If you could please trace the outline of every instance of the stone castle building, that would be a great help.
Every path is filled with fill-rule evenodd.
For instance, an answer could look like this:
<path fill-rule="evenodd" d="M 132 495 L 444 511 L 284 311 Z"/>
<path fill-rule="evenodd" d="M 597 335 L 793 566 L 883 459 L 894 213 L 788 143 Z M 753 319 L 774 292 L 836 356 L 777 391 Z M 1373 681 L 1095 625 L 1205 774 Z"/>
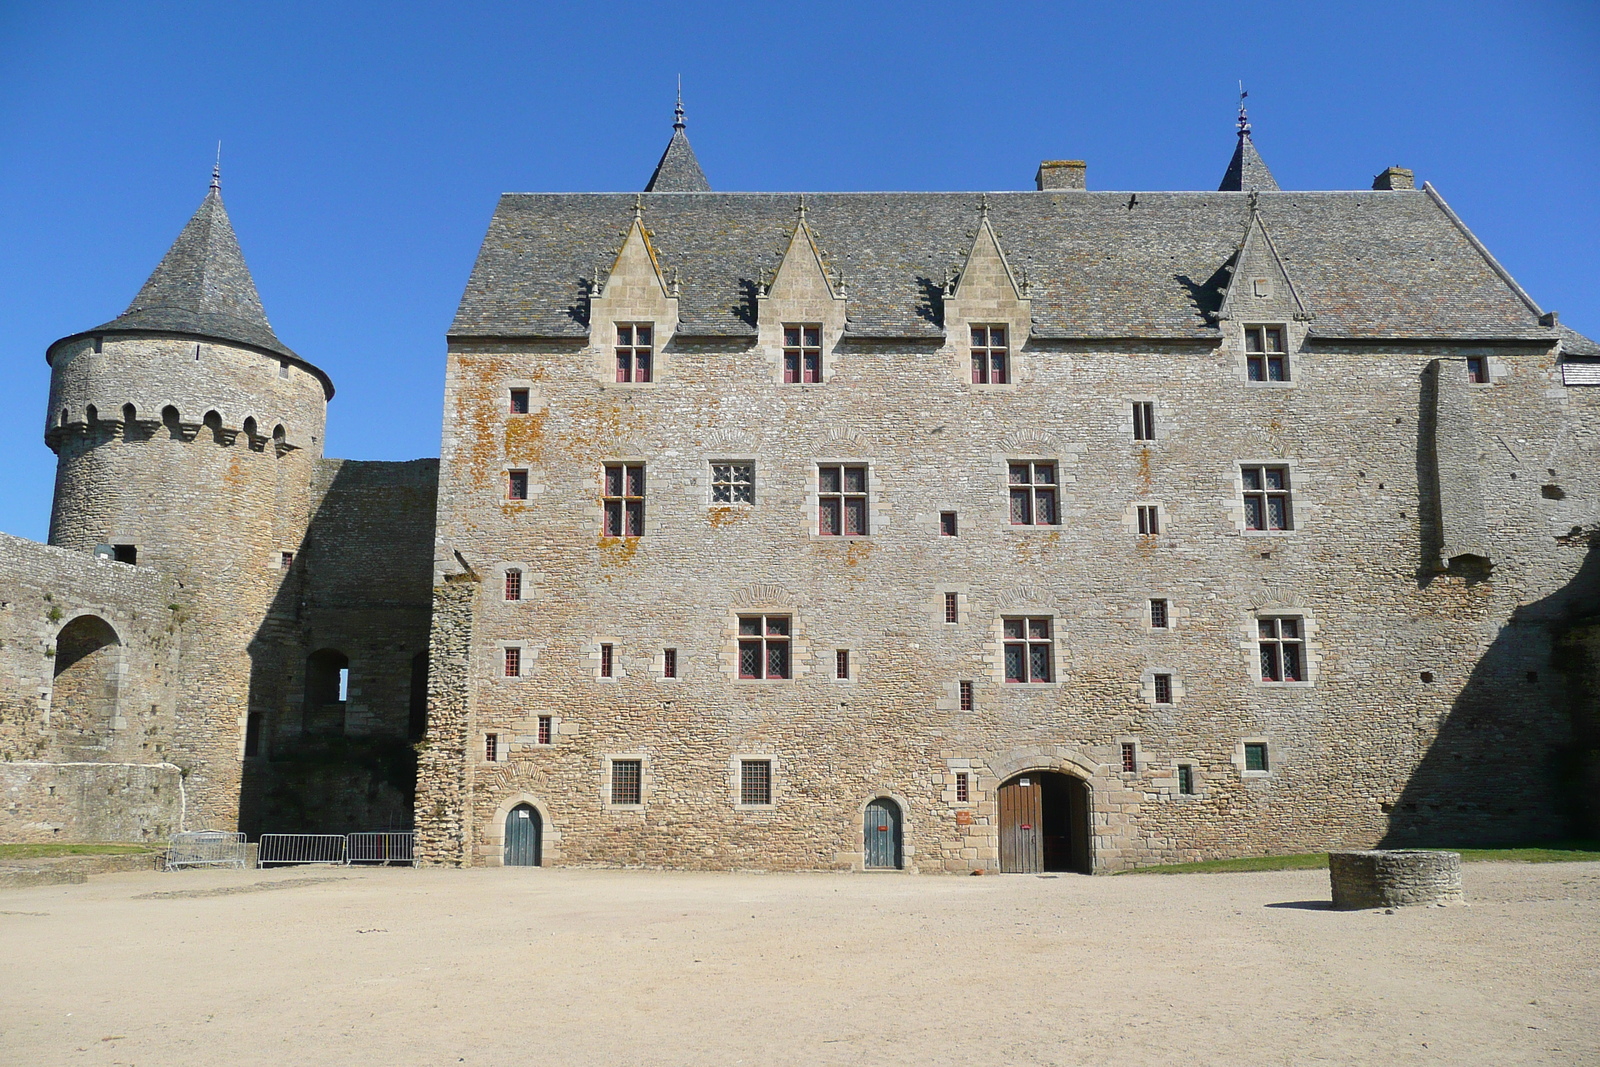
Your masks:
<path fill-rule="evenodd" d="M 354 830 L 406 824 L 413 798 L 419 853 L 430 862 L 818 869 L 1106 871 L 1151 862 L 1382 843 L 1528 841 L 1594 831 L 1600 631 L 1592 540 L 1600 524 L 1600 349 L 1537 306 L 1431 188 L 1390 167 L 1365 191 L 1280 191 L 1241 118 L 1234 156 L 1216 193 L 1088 191 L 1082 162 L 1044 162 L 1027 193 L 713 193 L 687 139 L 681 114 L 644 193 L 502 196 L 450 332 L 441 460 L 398 464 L 322 460 L 319 445 L 331 382 L 268 327 L 215 188 L 126 314 L 53 344 L 49 440 L 60 460 L 50 545 L 0 544 L 0 731 L 11 834 L 160 832 L 176 820 L 260 830 Z"/>

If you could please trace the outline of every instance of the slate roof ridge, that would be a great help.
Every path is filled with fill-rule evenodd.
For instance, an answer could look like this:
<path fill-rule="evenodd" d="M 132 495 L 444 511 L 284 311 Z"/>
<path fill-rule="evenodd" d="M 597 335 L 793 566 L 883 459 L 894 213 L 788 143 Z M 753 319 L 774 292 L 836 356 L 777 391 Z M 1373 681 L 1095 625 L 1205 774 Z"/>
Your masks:
<path fill-rule="evenodd" d="M 1452 209 L 1430 182 L 1424 181 L 1423 190 L 1491 268 L 1527 307 L 1537 319 L 1544 314 L 1543 310 L 1498 261 Z"/>

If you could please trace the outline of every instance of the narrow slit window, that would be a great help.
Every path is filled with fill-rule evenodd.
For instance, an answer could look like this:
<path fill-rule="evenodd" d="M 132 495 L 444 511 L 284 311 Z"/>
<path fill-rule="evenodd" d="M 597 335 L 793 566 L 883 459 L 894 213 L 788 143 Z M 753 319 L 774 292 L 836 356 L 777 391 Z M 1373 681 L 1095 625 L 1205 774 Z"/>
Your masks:
<path fill-rule="evenodd" d="M 1133 424 L 1133 440 L 1147 442 L 1156 440 L 1155 421 L 1155 406 L 1153 401 L 1137 401 L 1132 404 Z"/>
<path fill-rule="evenodd" d="M 647 383 L 652 381 L 653 347 L 653 328 L 651 324 L 617 324 L 618 344 L 616 352 L 616 381 L 620 383 Z"/>
<path fill-rule="evenodd" d="M 841 464 L 822 464 L 818 466 L 819 489 L 818 502 L 819 534 L 823 536 L 866 536 L 869 532 L 868 520 L 867 469 L 865 465 Z"/>
<path fill-rule="evenodd" d="M 1289 530 L 1293 528 L 1293 519 L 1289 469 L 1283 466 L 1250 466 L 1241 467 L 1244 496 L 1245 524 L 1247 529 L 1259 531 Z"/>
<path fill-rule="evenodd" d="M 614 646 L 608 643 L 600 645 L 600 676 L 604 678 L 614 677 Z"/>
<path fill-rule="evenodd" d="M 495 733 L 489 733 L 485 735 L 485 760 L 488 762 L 497 762 L 499 754 L 499 735 Z"/>
<path fill-rule="evenodd" d="M 1003 326 L 973 326 L 971 330 L 971 348 L 972 382 L 976 384 L 1006 384 L 1009 380 L 1009 366 L 1007 336 L 1007 328 Z"/>
<path fill-rule="evenodd" d="M 1173 704 L 1172 675 L 1162 673 L 1154 675 L 1154 702 L 1158 704 Z"/>
<path fill-rule="evenodd" d="M 1284 338 L 1284 329 L 1280 326 L 1247 326 L 1244 330 L 1249 380 L 1253 382 L 1282 382 L 1290 380 Z"/>
<path fill-rule="evenodd" d="M 791 619 L 788 615 L 739 616 L 738 666 L 740 679 L 788 679 L 791 673 L 790 653 Z"/>
<path fill-rule="evenodd" d="M 505 677 L 512 678 L 521 677 L 522 657 L 522 650 L 518 647 L 504 648 L 503 672 Z"/>
<path fill-rule="evenodd" d="M 1192 795 L 1195 793 L 1193 767 L 1187 764 L 1181 764 L 1177 767 L 1178 791 L 1181 795 Z"/>
<path fill-rule="evenodd" d="M 772 765 L 770 760 L 742 760 L 740 766 L 740 803 L 744 805 L 770 805 L 772 801 Z"/>
<path fill-rule="evenodd" d="M 640 805 L 642 798 L 642 760 L 613 760 L 611 764 L 611 804 L 616 805 Z"/>
<path fill-rule="evenodd" d="M 836 649 L 836 679 L 849 679 L 851 675 L 851 657 L 849 649 Z"/>
<path fill-rule="evenodd" d="M 541 745 L 550 745 L 552 741 L 552 735 L 553 717 L 548 715 L 538 716 L 537 737 L 537 743 Z"/>
<path fill-rule="evenodd" d="M 784 329 L 784 382 L 790 384 L 816 384 L 822 381 L 821 325 L 785 324 Z"/>
<path fill-rule="evenodd" d="M 972 681 L 964 680 L 959 682 L 959 706 L 962 711 L 974 711 L 975 700 L 974 685 Z"/>
<path fill-rule="evenodd" d="M 959 623 L 959 595 L 955 592 L 945 592 L 944 597 L 944 621 L 948 624 Z"/>
<path fill-rule="evenodd" d="M 244 748 L 244 756 L 249 759 L 261 755 L 261 742 L 264 719 L 264 712 L 248 712 L 247 717 Z"/>
<path fill-rule="evenodd" d="M 520 601 L 522 597 L 522 586 L 523 572 L 517 568 L 510 568 L 505 572 L 504 597 L 505 601 Z"/>
<path fill-rule="evenodd" d="M 944 537 L 958 537 L 957 513 L 953 511 L 945 511 L 940 513 L 940 535 Z"/>
<path fill-rule="evenodd" d="M 509 414 L 527 414 L 529 410 L 529 390 L 524 388 L 510 389 Z"/>
<path fill-rule="evenodd" d="M 1121 768 L 1124 773 L 1133 773 L 1137 771 L 1137 755 L 1136 744 L 1124 741 L 1121 745 Z"/>
<path fill-rule="evenodd" d="M 957 772 L 955 778 L 955 784 L 956 802 L 961 803 L 970 803 L 970 772 Z"/>
<path fill-rule="evenodd" d="M 604 484 L 603 501 L 605 537 L 642 537 L 644 527 L 645 489 L 645 467 L 641 464 L 606 464 L 604 468 Z"/>
<path fill-rule="evenodd" d="M 666 648 L 663 652 L 663 678 L 678 678 L 678 654 L 676 648 Z"/>
<path fill-rule="evenodd" d="M 1164 630 L 1170 628 L 1169 603 L 1165 598 L 1153 598 L 1149 601 L 1150 619 L 1151 628 Z"/>
<path fill-rule="evenodd" d="M 1154 536 L 1160 533 L 1159 507 L 1155 505 L 1138 505 L 1137 510 L 1137 520 L 1139 535 L 1144 536 Z"/>
<path fill-rule="evenodd" d="M 1014 461 L 1009 464 L 1010 521 L 1012 525 L 1059 525 L 1056 465 L 1049 462 Z"/>
<path fill-rule="evenodd" d="M 1016 617 L 1003 619 L 1005 680 L 1009 683 L 1027 683 L 1050 682 L 1052 678 L 1053 642 L 1051 636 L 1051 619 L 1047 617 Z"/>

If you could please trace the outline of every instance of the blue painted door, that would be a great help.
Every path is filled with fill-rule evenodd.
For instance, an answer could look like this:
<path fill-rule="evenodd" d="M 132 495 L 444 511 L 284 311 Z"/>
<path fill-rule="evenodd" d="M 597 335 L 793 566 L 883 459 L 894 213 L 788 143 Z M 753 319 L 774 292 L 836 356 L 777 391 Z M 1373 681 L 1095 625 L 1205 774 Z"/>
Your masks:
<path fill-rule="evenodd" d="M 541 866 L 542 822 L 538 811 L 528 804 L 516 806 L 507 816 L 504 837 L 504 865 L 509 866 Z"/>
<path fill-rule="evenodd" d="M 896 802 L 887 798 L 880 798 L 871 802 L 866 808 L 864 818 L 864 838 L 865 866 L 870 869 L 898 869 L 903 866 L 902 853 L 902 820 L 900 808 Z"/>

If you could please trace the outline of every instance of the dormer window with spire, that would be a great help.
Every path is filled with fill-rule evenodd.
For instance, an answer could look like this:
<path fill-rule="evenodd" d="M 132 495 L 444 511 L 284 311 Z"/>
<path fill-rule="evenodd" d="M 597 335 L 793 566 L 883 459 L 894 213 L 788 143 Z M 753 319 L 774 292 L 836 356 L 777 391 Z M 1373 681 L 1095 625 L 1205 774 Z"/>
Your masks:
<path fill-rule="evenodd" d="M 971 331 L 972 384 L 1006 384 L 1010 379 L 1006 326 L 972 326 Z"/>
<path fill-rule="evenodd" d="M 1252 382 L 1286 382 L 1290 380 L 1289 364 L 1285 341 L 1286 331 L 1282 325 L 1249 325 L 1244 328 L 1244 333 L 1248 380 Z"/>
<path fill-rule="evenodd" d="M 648 323 L 618 323 L 617 327 L 616 370 L 616 381 L 620 383 L 648 383 L 652 381 L 653 345 L 653 326 Z"/>
<path fill-rule="evenodd" d="M 791 384 L 818 384 L 822 382 L 822 328 L 820 324 L 785 324 L 783 328 L 784 336 L 784 382 Z"/>

